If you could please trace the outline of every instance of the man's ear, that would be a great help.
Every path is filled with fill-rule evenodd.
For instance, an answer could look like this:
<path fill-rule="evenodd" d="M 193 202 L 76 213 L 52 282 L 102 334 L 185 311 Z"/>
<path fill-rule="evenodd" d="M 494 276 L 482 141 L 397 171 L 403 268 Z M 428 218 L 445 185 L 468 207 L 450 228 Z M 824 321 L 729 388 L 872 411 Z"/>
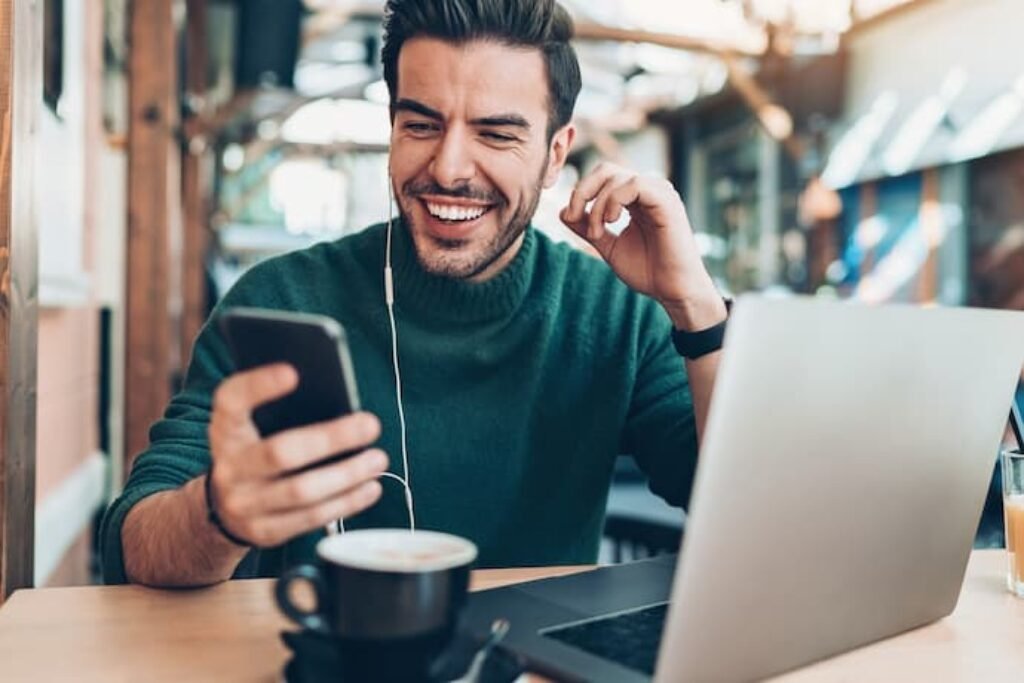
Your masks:
<path fill-rule="evenodd" d="M 565 164 L 576 134 L 575 126 L 571 122 L 560 129 L 553 135 L 550 145 L 547 168 L 545 170 L 543 188 L 550 188 L 556 183 L 560 173 Z"/>

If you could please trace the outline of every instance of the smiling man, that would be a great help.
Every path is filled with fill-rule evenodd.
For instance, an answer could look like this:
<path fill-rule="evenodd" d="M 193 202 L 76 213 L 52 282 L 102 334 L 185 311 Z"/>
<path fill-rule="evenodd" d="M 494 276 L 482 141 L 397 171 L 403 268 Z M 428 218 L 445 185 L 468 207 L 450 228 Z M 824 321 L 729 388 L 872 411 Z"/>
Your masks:
<path fill-rule="evenodd" d="M 537 85 L 546 80 L 546 67 L 540 50 L 515 49 L 491 39 L 454 43 L 427 36 L 416 36 L 403 43 L 396 72 L 388 75 L 398 96 L 392 106 L 394 131 L 392 143 L 391 171 L 404 223 L 410 228 L 420 262 L 429 273 L 481 282 L 501 271 L 519 251 L 523 236 L 537 207 L 541 190 L 556 180 L 573 137 L 573 128 L 565 126 L 549 132 L 549 91 Z"/>
<path fill-rule="evenodd" d="M 580 71 L 571 45 L 572 23 L 563 8 L 549 0 L 389 0 L 386 11 L 383 62 L 392 102 L 391 182 L 400 213 L 390 230 L 379 224 L 347 238 L 270 260 L 250 270 L 213 313 L 232 306 L 254 306 L 326 314 L 346 326 L 365 412 L 261 439 L 251 419 L 254 408 L 295 388 L 295 372 L 279 365 L 236 374 L 216 325 L 206 325 L 196 343 L 185 386 L 151 430 L 151 445 L 137 460 L 123 494 L 110 506 L 101 529 L 105 577 L 110 582 L 134 581 L 157 585 L 200 585 L 238 576 L 273 576 L 291 563 L 309 559 L 326 523 L 344 517 L 348 529 L 409 524 L 402 487 L 380 476 L 389 468 L 402 472 L 402 440 L 400 407 L 407 421 L 408 469 L 418 527 L 458 533 L 479 545 L 481 566 L 588 563 L 596 558 L 613 462 L 620 453 L 631 454 L 650 477 L 651 489 L 676 506 L 686 506 L 695 466 L 698 438 L 711 394 L 726 308 L 701 262 L 682 202 L 669 183 L 604 163 L 580 181 L 560 218 L 599 252 L 601 260 L 553 243 L 530 226 L 541 192 L 556 181 L 575 138 L 571 117 L 580 86 Z M 388 237 L 393 241 L 394 309 L 404 392 L 397 397 L 383 275 Z M 606 228 L 628 210 L 630 225 L 618 236 Z M 359 451 L 344 461 L 310 467 L 332 453 Z"/>

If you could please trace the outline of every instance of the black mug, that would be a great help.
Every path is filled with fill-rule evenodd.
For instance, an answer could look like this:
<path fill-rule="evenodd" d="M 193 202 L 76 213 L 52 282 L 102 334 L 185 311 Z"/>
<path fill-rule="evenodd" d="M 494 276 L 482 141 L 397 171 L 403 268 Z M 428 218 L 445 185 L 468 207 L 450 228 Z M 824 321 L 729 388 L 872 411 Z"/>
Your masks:
<path fill-rule="evenodd" d="M 431 661 L 444 649 L 454 633 L 457 619 L 466 601 L 471 565 L 477 554 L 476 546 L 466 539 L 438 532 L 379 529 L 353 531 L 325 538 L 317 544 L 318 564 L 301 564 L 285 571 L 275 585 L 277 602 L 284 614 L 304 628 L 333 638 L 339 648 L 347 680 L 425 680 Z M 303 582 L 312 587 L 317 603 L 310 609 L 303 609 L 291 600 L 292 587 Z"/>

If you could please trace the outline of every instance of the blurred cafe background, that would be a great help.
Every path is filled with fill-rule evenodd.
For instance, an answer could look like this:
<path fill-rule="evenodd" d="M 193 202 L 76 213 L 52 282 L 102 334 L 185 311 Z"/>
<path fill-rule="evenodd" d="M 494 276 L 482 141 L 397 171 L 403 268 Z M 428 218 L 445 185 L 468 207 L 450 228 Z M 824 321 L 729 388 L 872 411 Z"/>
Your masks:
<path fill-rule="evenodd" d="M 388 97 L 380 69 L 382 0 L 0 0 L 0 590 L 0 601 L 13 587 L 97 582 L 93 532 L 97 514 L 116 493 L 187 366 L 191 343 L 213 304 L 248 267 L 262 259 L 361 229 L 387 215 Z M 602 158 L 668 177 L 685 200 L 703 256 L 724 293 L 806 294 L 864 301 L 1024 309 L 1024 62 L 1020 57 L 1024 2 L 1006 0 L 561 0 L 575 17 L 584 85 L 575 116 L 581 133 L 561 182 L 544 196 L 534 224 L 557 240 L 575 240 L 556 218 L 577 178 Z M 648 493 L 640 474 L 622 457 L 610 497 L 605 562 L 674 546 L 683 517 Z M 976 539 L 979 546 L 1002 545 L 1002 521 L 996 489 Z"/>

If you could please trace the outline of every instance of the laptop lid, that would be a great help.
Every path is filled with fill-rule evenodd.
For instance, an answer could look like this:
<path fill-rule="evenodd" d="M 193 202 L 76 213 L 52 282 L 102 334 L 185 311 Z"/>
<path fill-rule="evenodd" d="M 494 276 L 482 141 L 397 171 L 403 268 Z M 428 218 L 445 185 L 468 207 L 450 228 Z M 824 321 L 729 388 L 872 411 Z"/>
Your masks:
<path fill-rule="evenodd" d="M 907 306 L 876 307 L 822 300 L 742 297 L 734 307 L 709 416 L 656 675 L 658 681 L 734 681 L 760 679 L 938 619 L 954 609 L 1015 386 L 1024 358 L 1024 313 L 960 309 L 924 309 Z"/>

